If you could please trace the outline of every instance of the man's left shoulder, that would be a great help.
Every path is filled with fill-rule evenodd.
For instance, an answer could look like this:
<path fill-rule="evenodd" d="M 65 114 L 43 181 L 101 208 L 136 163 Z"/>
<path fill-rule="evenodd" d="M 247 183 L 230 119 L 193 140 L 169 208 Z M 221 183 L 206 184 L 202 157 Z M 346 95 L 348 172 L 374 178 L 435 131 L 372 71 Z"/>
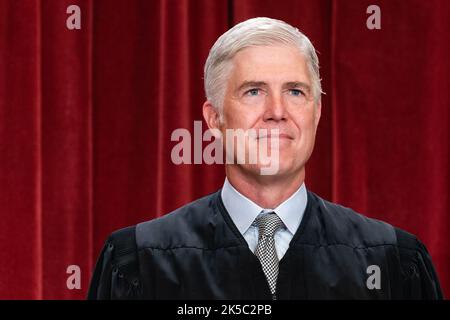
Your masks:
<path fill-rule="evenodd" d="M 322 218 L 321 222 L 327 233 L 328 241 L 334 243 L 340 243 L 349 245 L 357 248 L 361 248 L 385 245 L 397 245 L 397 232 L 395 227 L 388 223 L 377 219 L 371 218 L 348 207 L 328 201 L 312 193 L 312 197 L 317 201 L 318 209 Z"/>

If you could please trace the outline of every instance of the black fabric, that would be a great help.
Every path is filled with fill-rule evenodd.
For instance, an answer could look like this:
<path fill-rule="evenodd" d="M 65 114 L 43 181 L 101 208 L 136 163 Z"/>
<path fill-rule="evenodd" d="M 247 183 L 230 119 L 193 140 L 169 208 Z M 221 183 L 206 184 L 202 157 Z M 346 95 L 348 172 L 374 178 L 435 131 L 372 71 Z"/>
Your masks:
<path fill-rule="evenodd" d="M 272 299 L 269 288 L 259 261 L 249 248 L 245 240 L 232 221 L 223 204 L 219 191 L 180 208 L 165 216 L 114 232 L 107 240 L 98 260 L 92 279 L 88 295 L 88 299 Z M 327 201 L 308 191 L 308 203 L 301 223 L 280 263 L 276 294 L 278 299 L 442 299 L 442 292 L 430 257 L 424 245 L 414 236 L 389 224 L 362 216 L 350 209 Z M 366 282 L 371 275 L 366 268 L 374 264 L 380 268 L 380 288 L 369 289 Z"/>

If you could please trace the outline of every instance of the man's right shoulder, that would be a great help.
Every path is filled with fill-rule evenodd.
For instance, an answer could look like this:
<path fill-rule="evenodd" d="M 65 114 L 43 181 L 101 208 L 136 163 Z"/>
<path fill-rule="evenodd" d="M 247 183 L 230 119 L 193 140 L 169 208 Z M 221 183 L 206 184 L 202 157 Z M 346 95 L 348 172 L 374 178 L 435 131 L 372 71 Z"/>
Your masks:
<path fill-rule="evenodd" d="M 202 246 L 205 242 L 205 230 L 207 227 L 209 218 L 215 213 L 214 204 L 219 193 L 219 191 L 213 193 L 193 201 L 162 216 L 128 227 L 117 230 L 112 233 L 109 238 L 112 243 L 123 242 L 123 238 L 134 238 L 138 250 L 143 248 L 166 249 L 171 249 L 179 247 L 195 247 Z"/>

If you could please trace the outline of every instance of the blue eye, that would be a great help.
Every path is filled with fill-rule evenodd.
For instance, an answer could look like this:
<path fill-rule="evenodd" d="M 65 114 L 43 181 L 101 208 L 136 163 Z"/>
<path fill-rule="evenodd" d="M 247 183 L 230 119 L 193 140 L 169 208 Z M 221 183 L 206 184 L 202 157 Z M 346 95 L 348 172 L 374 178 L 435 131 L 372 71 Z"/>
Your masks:
<path fill-rule="evenodd" d="M 291 89 L 289 90 L 291 94 L 295 96 L 299 96 L 304 95 L 302 91 L 298 89 Z"/>
<path fill-rule="evenodd" d="M 260 89 L 251 89 L 247 91 L 246 94 L 246 95 L 255 96 L 259 94 Z"/>

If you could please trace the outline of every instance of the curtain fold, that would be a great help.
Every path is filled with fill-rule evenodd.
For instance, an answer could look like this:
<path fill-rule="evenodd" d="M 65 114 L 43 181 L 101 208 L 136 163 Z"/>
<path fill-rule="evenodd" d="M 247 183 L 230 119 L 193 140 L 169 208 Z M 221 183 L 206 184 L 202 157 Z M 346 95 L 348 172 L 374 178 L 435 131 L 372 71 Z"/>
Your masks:
<path fill-rule="evenodd" d="M 265 16 L 281 19 L 296 26 L 310 38 L 319 52 L 323 90 L 322 115 L 317 134 L 315 150 L 307 166 L 306 186 L 323 197 L 350 207 L 371 217 L 383 220 L 417 235 L 429 249 L 446 295 L 450 295 L 450 250 L 446 244 L 450 228 L 449 205 L 449 146 L 450 64 L 446 63 L 449 55 L 450 5 L 447 1 L 376 1 L 381 10 L 381 30 L 369 30 L 366 26 L 368 1 L 322 0 L 247 1 L 227 0 L 135 0 L 131 1 L 111 0 L 0 0 L 0 270 L 0 299 L 84 299 L 94 264 L 105 239 L 114 230 L 163 215 L 184 204 L 220 188 L 224 178 L 223 165 L 174 165 L 171 160 L 171 150 L 178 143 L 170 138 L 176 128 L 185 128 L 194 134 L 194 121 L 202 121 L 203 87 L 203 66 L 213 42 L 231 26 L 250 17 Z M 69 30 L 66 25 L 68 5 L 78 5 L 81 10 L 81 30 Z M 71 264 L 81 269 L 81 289 L 68 289 L 66 281 L 70 275 L 66 271 Z"/>
<path fill-rule="evenodd" d="M 41 112 L 42 122 L 42 221 L 43 263 L 43 296 L 50 299 L 63 298 L 70 298 L 79 290 L 69 291 L 65 281 L 69 274 L 65 273 L 69 265 L 78 265 L 82 273 L 82 279 L 86 280 L 86 273 L 94 262 L 92 212 L 93 189 L 92 162 L 93 157 L 92 141 L 92 67 L 92 1 L 80 1 L 82 28 L 76 31 L 66 29 L 67 8 L 72 2 L 56 1 L 41 1 L 41 11 L 42 44 L 41 49 L 42 107 Z M 87 282 L 83 281 L 82 286 L 86 286 Z"/>
<path fill-rule="evenodd" d="M 0 287 L 0 296 L 4 298 L 10 297 L 19 298 L 43 298 L 43 267 L 44 253 L 42 239 L 43 220 L 42 201 L 42 123 L 41 40 L 41 7 L 39 1 L 28 2 L 0 1 L 0 154 L 0 206 L 1 214 L 0 247 L 1 256 L 0 271 L 1 276 Z"/>

